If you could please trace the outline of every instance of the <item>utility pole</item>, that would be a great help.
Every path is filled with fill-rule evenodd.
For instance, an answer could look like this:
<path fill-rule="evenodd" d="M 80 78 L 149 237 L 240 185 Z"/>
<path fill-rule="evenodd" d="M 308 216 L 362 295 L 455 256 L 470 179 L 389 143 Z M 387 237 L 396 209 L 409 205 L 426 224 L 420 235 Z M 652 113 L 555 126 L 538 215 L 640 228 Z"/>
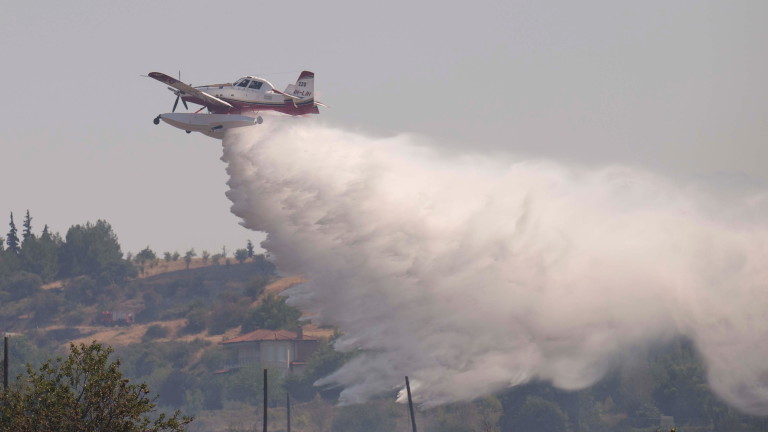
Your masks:
<path fill-rule="evenodd" d="M 409 381 L 409 379 L 407 375 L 405 378 L 406 383 L 406 387 L 410 414 L 412 426 L 412 430 L 413 432 L 417 432 L 417 429 L 415 419 L 413 406 Z"/>
<path fill-rule="evenodd" d="M 268 370 L 265 368 L 263 371 L 263 428 L 263 432 L 267 432 L 267 420 L 268 398 L 267 400 L 268 394 L 267 390 L 268 386 L 268 378 L 267 374 Z"/>
<path fill-rule="evenodd" d="M 290 395 L 286 390 L 286 394 L 287 422 L 287 432 L 291 432 L 291 410 Z"/>
<path fill-rule="evenodd" d="M 7 390 L 8 386 L 9 369 L 9 358 L 8 335 L 4 333 L 4 345 L 3 368 L 3 380 L 4 390 Z"/>

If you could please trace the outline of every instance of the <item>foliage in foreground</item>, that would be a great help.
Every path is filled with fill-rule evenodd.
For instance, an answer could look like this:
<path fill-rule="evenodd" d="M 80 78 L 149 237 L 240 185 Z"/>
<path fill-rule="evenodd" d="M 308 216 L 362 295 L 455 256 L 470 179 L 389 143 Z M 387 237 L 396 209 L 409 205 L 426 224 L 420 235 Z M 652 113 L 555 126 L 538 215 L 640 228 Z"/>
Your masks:
<path fill-rule="evenodd" d="M 28 365 L 26 376 L 19 376 L 16 383 L 0 396 L 0 431 L 118 431 L 122 432 L 145 431 L 151 432 L 170 431 L 181 431 L 193 419 L 181 415 L 178 411 L 169 417 L 162 413 L 152 420 L 148 415 L 156 411 L 155 399 L 150 398 L 146 384 L 130 384 L 119 370 L 119 361 L 108 360 L 113 349 L 94 342 L 89 345 L 70 345 L 70 355 L 65 359 L 59 358 L 45 362 L 37 371 Z"/>

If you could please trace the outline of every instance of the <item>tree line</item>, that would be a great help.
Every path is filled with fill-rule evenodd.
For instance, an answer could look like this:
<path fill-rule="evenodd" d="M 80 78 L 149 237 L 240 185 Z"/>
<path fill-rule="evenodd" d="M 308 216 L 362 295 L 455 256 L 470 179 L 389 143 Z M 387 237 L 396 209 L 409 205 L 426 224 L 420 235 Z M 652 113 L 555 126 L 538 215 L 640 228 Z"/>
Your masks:
<path fill-rule="evenodd" d="M 41 233 L 37 235 L 33 232 L 32 217 L 28 209 L 22 223 L 22 231 L 20 236 L 12 211 L 10 215 L 8 235 L 0 238 L 0 290 L 8 291 L 8 288 L 31 286 L 39 278 L 40 283 L 47 283 L 56 280 L 84 276 L 88 276 L 102 286 L 115 284 L 119 285 L 143 272 L 147 263 L 151 266 L 160 259 L 148 246 L 134 256 L 130 253 L 123 255 L 117 236 L 108 222 L 103 220 L 70 226 L 63 238 L 59 233 L 51 232 L 48 225 L 44 225 Z M 233 257 L 241 264 L 255 256 L 253 244 L 248 240 L 246 248 L 236 250 Z M 209 260 L 216 264 L 227 256 L 226 248 L 219 254 L 210 255 L 206 250 L 202 254 L 203 262 L 207 265 Z M 187 269 L 198 254 L 191 248 L 183 256 Z M 178 252 L 165 252 L 164 261 L 175 261 L 182 257 Z M 23 288 L 17 295 L 24 296 Z"/>
<path fill-rule="evenodd" d="M 23 229 L 20 237 L 12 212 L 10 215 L 9 230 L 4 239 L 0 236 L 0 289 L 13 298 L 19 298 L 31 294 L 23 288 L 60 279 L 81 276 L 89 276 L 103 285 L 119 284 L 137 275 L 136 270 L 132 263 L 124 259 L 118 239 L 110 224 L 103 220 L 70 226 L 63 238 L 59 233 L 51 232 L 46 224 L 38 236 L 33 230 L 33 219 L 28 210 L 22 222 Z"/>
<path fill-rule="evenodd" d="M 138 267 L 139 273 L 144 274 L 147 267 L 151 268 L 157 266 L 160 261 L 159 255 L 148 246 L 134 255 L 129 252 L 126 256 L 126 260 L 131 261 Z M 212 255 L 207 250 L 203 250 L 201 256 L 202 263 L 207 266 L 210 262 L 218 266 L 223 259 L 226 265 L 230 264 L 225 245 L 220 252 Z M 237 249 L 232 256 L 241 264 L 256 258 L 255 248 L 251 240 L 247 240 L 246 248 Z M 189 269 L 192 262 L 198 255 L 194 248 L 191 248 L 182 255 L 187 269 Z M 178 261 L 182 256 L 179 252 L 175 251 L 172 253 L 168 251 L 163 253 L 163 260 L 167 263 Z"/>

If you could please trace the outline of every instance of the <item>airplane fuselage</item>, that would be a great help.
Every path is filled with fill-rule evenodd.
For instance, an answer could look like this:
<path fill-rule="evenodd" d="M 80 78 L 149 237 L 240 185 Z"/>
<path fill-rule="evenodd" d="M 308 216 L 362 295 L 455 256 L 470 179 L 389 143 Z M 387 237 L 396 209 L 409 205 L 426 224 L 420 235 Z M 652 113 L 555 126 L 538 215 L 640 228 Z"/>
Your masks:
<path fill-rule="evenodd" d="M 260 113 L 274 112 L 294 116 L 319 113 L 318 105 L 323 105 L 314 100 L 314 73 L 304 70 L 295 84 L 290 84 L 283 93 L 266 80 L 252 76 L 242 77 L 233 83 L 215 84 L 193 87 L 162 73 L 152 72 L 148 76 L 169 85 L 178 98 L 173 107 L 173 112 L 159 115 L 153 120 L 157 125 L 161 120 L 173 126 L 188 132 L 199 132 L 215 138 L 221 138 L 227 129 L 260 124 L 263 120 Z M 200 109 L 193 113 L 174 113 L 180 98 L 186 108 L 188 103 L 202 105 Z M 208 113 L 199 113 L 207 107 Z"/>
<path fill-rule="evenodd" d="M 243 77 L 234 84 L 229 83 L 201 86 L 195 88 L 229 103 L 234 108 L 218 107 L 210 107 L 211 113 L 244 114 L 256 113 L 260 111 L 275 111 L 289 115 L 296 115 L 315 114 L 319 112 L 313 99 L 299 100 L 285 98 L 284 93 L 275 91 L 273 86 L 267 81 L 259 78 L 251 77 Z M 192 95 L 186 95 L 181 98 L 195 104 L 205 105 L 204 101 L 198 99 Z M 295 89 L 293 94 L 303 99 L 311 97 L 311 92 Z M 246 86 L 236 85 L 245 81 L 247 82 Z"/>

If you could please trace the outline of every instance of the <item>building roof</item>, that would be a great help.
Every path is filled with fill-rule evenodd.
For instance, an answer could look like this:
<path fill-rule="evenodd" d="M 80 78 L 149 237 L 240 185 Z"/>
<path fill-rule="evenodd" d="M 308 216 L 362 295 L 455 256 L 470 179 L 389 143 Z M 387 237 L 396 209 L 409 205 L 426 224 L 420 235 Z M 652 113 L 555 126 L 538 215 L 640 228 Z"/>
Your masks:
<path fill-rule="evenodd" d="M 299 339 L 296 332 L 285 330 L 272 330 L 260 329 L 252 332 L 235 337 L 222 342 L 222 344 L 227 344 L 247 342 L 270 341 L 291 341 L 304 340 L 315 341 L 320 339 L 317 337 L 305 335 L 300 339 Z"/>

